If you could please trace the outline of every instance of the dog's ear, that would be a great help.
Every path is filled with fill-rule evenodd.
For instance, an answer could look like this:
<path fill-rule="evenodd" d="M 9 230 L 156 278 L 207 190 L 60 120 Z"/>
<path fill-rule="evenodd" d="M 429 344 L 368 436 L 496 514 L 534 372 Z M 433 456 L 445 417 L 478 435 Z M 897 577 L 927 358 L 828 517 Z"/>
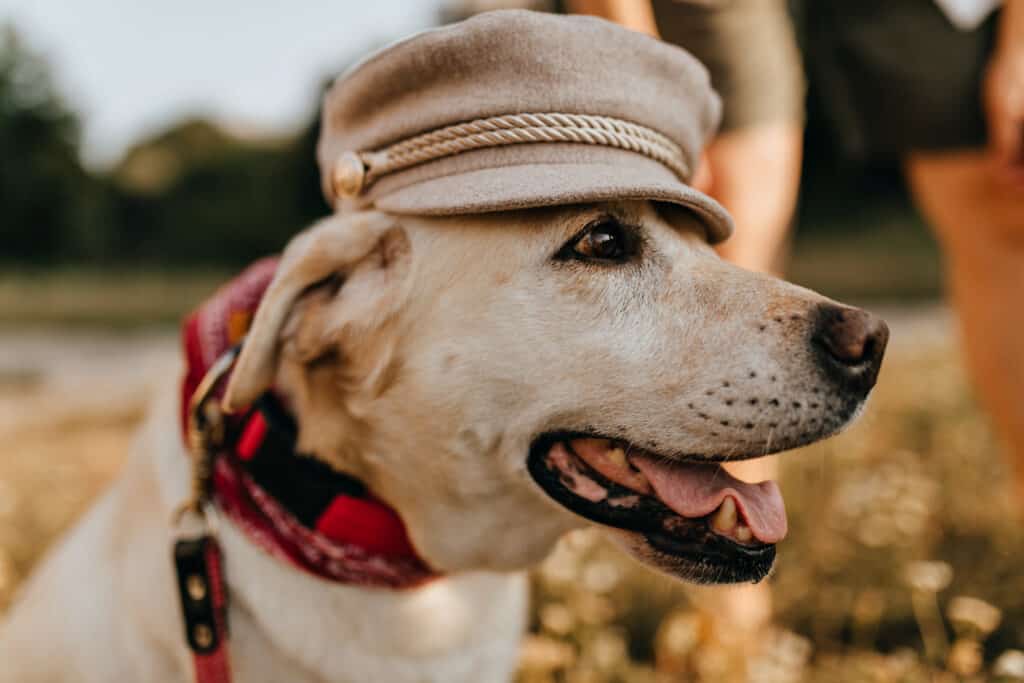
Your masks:
<path fill-rule="evenodd" d="M 325 218 L 294 238 L 285 250 L 274 278 L 259 306 L 224 395 L 223 404 L 227 410 L 237 410 L 251 403 L 274 383 L 285 337 L 305 360 L 310 360 L 326 342 L 329 334 L 341 335 L 349 322 L 357 321 L 367 328 L 395 307 L 395 264 L 407 262 L 408 239 L 393 217 L 377 212 L 362 212 Z M 340 299 L 346 300 L 345 310 L 336 310 Z M 312 316 L 314 306 L 319 313 Z"/>

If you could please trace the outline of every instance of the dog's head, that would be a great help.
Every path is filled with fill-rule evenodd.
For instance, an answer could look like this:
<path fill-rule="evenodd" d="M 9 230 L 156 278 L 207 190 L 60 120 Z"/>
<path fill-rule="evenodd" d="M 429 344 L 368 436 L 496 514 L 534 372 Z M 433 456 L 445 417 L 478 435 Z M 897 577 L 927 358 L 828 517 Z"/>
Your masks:
<path fill-rule="evenodd" d="M 587 520 L 611 529 L 632 554 L 672 574 L 703 581 L 757 580 L 767 574 L 787 522 L 775 483 L 745 484 L 728 476 L 717 463 L 793 448 L 836 433 L 856 415 L 874 383 L 888 336 L 885 324 L 857 309 L 843 307 L 807 290 L 725 264 L 706 243 L 699 223 L 646 201 L 449 218 L 426 218 L 367 213 L 330 217 L 291 241 L 256 318 L 226 395 L 229 406 L 243 406 L 274 384 L 290 401 L 300 425 L 299 448 L 357 476 L 400 512 L 421 555 L 438 570 L 521 568 L 542 558 L 561 534 Z"/>

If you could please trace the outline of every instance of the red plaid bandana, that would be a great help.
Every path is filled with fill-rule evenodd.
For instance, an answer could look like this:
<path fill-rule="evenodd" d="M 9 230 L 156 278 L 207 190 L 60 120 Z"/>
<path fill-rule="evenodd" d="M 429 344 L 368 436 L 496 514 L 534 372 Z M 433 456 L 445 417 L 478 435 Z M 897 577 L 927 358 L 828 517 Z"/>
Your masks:
<path fill-rule="evenodd" d="M 291 441 L 274 435 L 264 414 L 257 409 L 227 418 L 228 443 L 215 459 L 212 496 L 217 508 L 247 534 L 250 540 L 272 555 L 328 580 L 377 587 L 402 588 L 416 586 L 436 576 L 414 551 L 398 512 L 366 491 L 356 481 L 332 471 L 321 462 L 294 452 Z M 277 258 L 266 258 L 255 263 L 223 287 L 186 319 L 182 336 L 187 368 L 182 387 L 183 426 L 189 399 L 212 364 L 224 353 L 242 341 L 259 303 L 276 270 Z M 288 500 L 301 501 L 290 509 Z"/>

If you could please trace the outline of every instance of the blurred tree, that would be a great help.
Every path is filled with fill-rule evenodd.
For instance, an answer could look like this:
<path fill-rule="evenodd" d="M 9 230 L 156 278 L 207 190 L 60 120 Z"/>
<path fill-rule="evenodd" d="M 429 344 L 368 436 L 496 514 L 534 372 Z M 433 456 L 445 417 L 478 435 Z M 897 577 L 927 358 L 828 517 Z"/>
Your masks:
<path fill-rule="evenodd" d="M 315 157 L 318 122 L 315 114 L 297 135 L 273 139 L 240 138 L 203 119 L 190 119 L 133 146 L 110 173 L 92 174 L 80 163 L 80 122 L 55 89 L 49 65 L 25 45 L 13 27 L 0 27 L 0 212 L 0 261 L 42 266 L 76 262 L 124 262 L 139 265 L 237 265 L 280 248 L 293 233 L 328 210 L 320 193 Z"/>
<path fill-rule="evenodd" d="M 85 255 L 101 249 L 89 224 L 98 217 L 103 198 L 101 190 L 82 168 L 79 158 L 79 122 L 55 90 L 48 64 L 24 45 L 13 27 L 0 25 L 0 156 L 3 160 L 0 170 L 0 260 L 45 263 L 73 255 Z"/>
<path fill-rule="evenodd" d="M 80 163 L 80 122 L 56 92 L 48 63 L 25 46 L 12 27 L 0 28 L 0 212 L 0 261 L 42 266 L 75 263 L 125 263 L 135 266 L 238 265 L 280 249 L 290 236 L 329 210 L 321 196 L 315 150 L 319 127 L 317 110 L 297 134 L 275 138 L 244 138 L 201 118 L 188 119 L 134 145 L 110 172 L 91 173 Z"/>
<path fill-rule="evenodd" d="M 192 119 L 132 147 L 110 176 L 116 195 L 113 225 L 116 232 L 116 258 L 159 264 L 241 264 L 281 248 L 289 237 L 328 209 L 320 195 L 314 152 L 317 126 L 315 121 L 297 136 L 283 139 L 240 139 L 206 120 Z"/>

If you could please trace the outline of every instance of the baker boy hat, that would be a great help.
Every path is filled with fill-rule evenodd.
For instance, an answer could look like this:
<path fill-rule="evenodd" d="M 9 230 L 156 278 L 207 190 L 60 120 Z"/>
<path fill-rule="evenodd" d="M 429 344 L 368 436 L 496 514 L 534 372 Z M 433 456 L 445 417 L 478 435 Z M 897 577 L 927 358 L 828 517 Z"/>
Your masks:
<path fill-rule="evenodd" d="M 323 189 L 336 211 L 374 207 L 396 214 L 446 216 L 601 201 L 634 199 L 667 202 L 688 208 L 706 224 L 709 241 L 720 242 L 732 232 L 731 218 L 718 203 L 689 186 L 704 143 L 717 126 L 721 108 L 704 67 L 684 50 L 597 18 L 520 11 L 495 11 L 408 38 L 373 54 L 340 77 L 325 96 L 318 153 Z"/>

